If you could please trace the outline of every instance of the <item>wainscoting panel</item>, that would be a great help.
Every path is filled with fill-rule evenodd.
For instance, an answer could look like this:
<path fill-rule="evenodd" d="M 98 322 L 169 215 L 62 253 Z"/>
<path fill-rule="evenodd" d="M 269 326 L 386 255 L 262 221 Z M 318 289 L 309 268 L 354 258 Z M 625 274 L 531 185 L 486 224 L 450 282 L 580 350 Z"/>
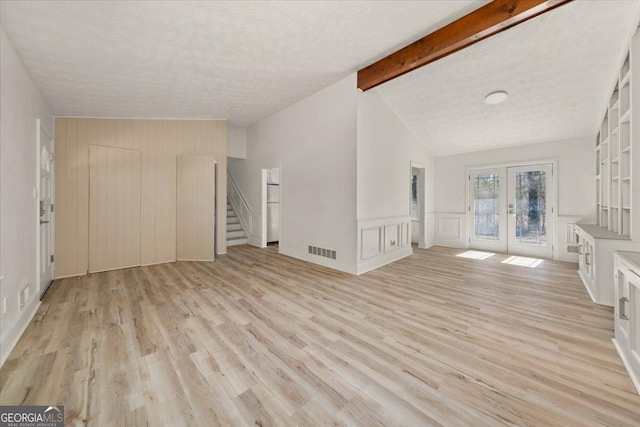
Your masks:
<path fill-rule="evenodd" d="M 361 252 L 362 254 L 361 259 L 365 259 L 379 255 L 382 253 L 383 245 L 382 246 L 383 238 L 383 227 L 374 227 L 372 228 L 362 229 L 360 233 L 361 237 L 361 243 L 362 247 Z"/>
<path fill-rule="evenodd" d="M 384 237 L 384 249 L 385 253 L 387 253 L 399 249 L 401 244 L 400 242 L 401 234 L 400 229 L 402 224 L 394 224 L 385 226 Z"/>
<path fill-rule="evenodd" d="M 422 248 L 428 248 L 434 245 L 435 237 L 435 213 L 431 212 L 426 213 L 426 233 L 425 240 L 420 242 L 419 247 Z"/>
<path fill-rule="evenodd" d="M 250 230 L 248 242 L 250 245 L 261 247 L 261 211 L 250 211 L 250 220 L 248 226 L 249 230 Z"/>
<path fill-rule="evenodd" d="M 359 220 L 358 223 L 358 261 L 357 274 L 361 274 L 397 260 L 412 254 L 413 252 L 410 241 L 411 224 L 411 220 L 409 216 Z"/>
<path fill-rule="evenodd" d="M 402 247 L 406 247 L 411 245 L 411 222 L 407 223 L 402 223 L 401 226 L 401 233 L 400 246 Z"/>
<path fill-rule="evenodd" d="M 436 213 L 435 218 L 435 244 L 443 246 L 464 248 L 468 246 L 467 235 L 467 215 L 464 213 Z"/>

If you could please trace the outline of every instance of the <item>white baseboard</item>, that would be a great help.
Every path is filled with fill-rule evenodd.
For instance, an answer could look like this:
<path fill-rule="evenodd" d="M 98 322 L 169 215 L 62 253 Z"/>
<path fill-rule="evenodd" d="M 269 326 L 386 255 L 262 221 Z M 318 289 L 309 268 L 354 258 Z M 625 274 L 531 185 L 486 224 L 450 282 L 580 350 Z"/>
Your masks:
<path fill-rule="evenodd" d="M 370 259 L 366 262 L 359 264 L 357 268 L 357 274 L 359 275 L 378 268 L 398 260 L 404 258 L 413 254 L 413 249 L 409 246 L 391 252 L 376 256 L 372 259 Z"/>
<path fill-rule="evenodd" d="M 259 247 L 263 247 L 262 244 L 260 236 L 252 235 L 250 235 L 248 239 L 248 244 L 254 246 Z"/>
<path fill-rule="evenodd" d="M 427 249 L 433 246 L 434 246 L 434 244 L 425 242 L 421 242 L 418 244 L 418 248 L 421 249 Z"/>
<path fill-rule="evenodd" d="M 41 304 L 40 300 L 34 297 L 29 305 L 23 312 L 14 326 L 0 342 L 0 367 L 4 364 L 11 352 L 15 347 L 21 337 L 35 315 Z"/>
<path fill-rule="evenodd" d="M 469 247 L 466 243 L 458 241 L 436 241 L 433 246 L 440 246 L 453 248 L 466 249 Z"/>
<path fill-rule="evenodd" d="M 592 301 L 592 302 L 597 303 L 595 298 L 592 292 L 587 283 L 588 283 L 588 281 L 581 270 L 578 270 L 578 273 L 582 281 L 584 286 L 588 293 Z"/>
<path fill-rule="evenodd" d="M 567 262 L 574 263 L 578 264 L 578 254 L 564 253 L 556 253 L 553 259 L 557 261 Z"/>
<path fill-rule="evenodd" d="M 354 267 L 338 262 L 335 260 L 311 254 L 306 252 L 280 246 L 279 251 L 280 254 L 288 256 L 308 262 L 326 267 L 351 274 L 357 274 Z"/>
<path fill-rule="evenodd" d="M 634 372 L 632 368 L 631 370 L 631 365 L 625 353 L 621 348 L 617 342 L 615 338 L 613 338 L 612 341 L 626 369 L 639 395 L 640 393 L 640 379 Z"/>
<path fill-rule="evenodd" d="M 86 271 L 85 273 L 81 273 L 68 275 L 62 276 L 54 276 L 54 280 L 77 277 L 84 276 L 88 274 Z"/>

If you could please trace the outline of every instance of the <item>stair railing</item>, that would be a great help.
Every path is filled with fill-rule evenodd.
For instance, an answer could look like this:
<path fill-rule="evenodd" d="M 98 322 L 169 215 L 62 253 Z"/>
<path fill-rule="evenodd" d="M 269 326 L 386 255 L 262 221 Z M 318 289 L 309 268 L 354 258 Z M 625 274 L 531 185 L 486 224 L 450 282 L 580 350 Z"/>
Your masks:
<path fill-rule="evenodd" d="M 239 187 L 228 170 L 227 171 L 229 184 L 227 189 L 228 193 L 228 199 L 239 219 L 241 225 L 247 237 L 250 235 L 251 210 Z"/>

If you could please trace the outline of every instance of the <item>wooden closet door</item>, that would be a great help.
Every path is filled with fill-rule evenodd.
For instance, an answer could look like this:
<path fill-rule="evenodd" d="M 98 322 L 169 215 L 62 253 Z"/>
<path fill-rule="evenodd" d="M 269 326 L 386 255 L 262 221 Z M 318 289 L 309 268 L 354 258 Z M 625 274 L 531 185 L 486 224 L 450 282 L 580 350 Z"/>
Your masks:
<path fill-rule="evenodd" d="M 89 172 L 90 183 L 89 210 L 89 272 L 94 272 L 124 268 L 140 265 L 140 218 L 141 214 L 140 195 L 140 152 L 136 150 L 94 145 L 90 145 L 89 155 L 90 159 Z"/>
<path fill-rule="evenodd" d="M 216 162 L 214 156 L 193 156 L 185 155 L 177 157 L 177 228 L 176 251 L 178 260 L 188 260 L 213 261 L 215 250 L 215 172 Z"/>

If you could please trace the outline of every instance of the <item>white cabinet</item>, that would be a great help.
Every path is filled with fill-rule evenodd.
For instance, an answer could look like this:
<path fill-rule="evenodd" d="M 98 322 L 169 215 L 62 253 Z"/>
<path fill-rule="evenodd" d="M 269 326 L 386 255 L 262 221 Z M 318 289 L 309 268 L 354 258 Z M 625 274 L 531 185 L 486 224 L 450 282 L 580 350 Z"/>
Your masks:
<path fill-rule="evenodd" d="M 640 252 L 616 252 L 614 258 L 615 306 L 615 334 L 614 343 L 618 352 L 626 367 L 636 388 L 640 394 Z"/>
<path fill-rule="evenodd" d="M 623 236 L 617 233 L 595 225 L 581 224 L 576 224 L 575 231 L 579 248 L 579 274 L 593 301 L 603 305 L 614 306 L 613 261 L 613 252 L 617 250 L 630 251 L 640 251 L 640 243 L 631 241 L 628 236 Z"/>

